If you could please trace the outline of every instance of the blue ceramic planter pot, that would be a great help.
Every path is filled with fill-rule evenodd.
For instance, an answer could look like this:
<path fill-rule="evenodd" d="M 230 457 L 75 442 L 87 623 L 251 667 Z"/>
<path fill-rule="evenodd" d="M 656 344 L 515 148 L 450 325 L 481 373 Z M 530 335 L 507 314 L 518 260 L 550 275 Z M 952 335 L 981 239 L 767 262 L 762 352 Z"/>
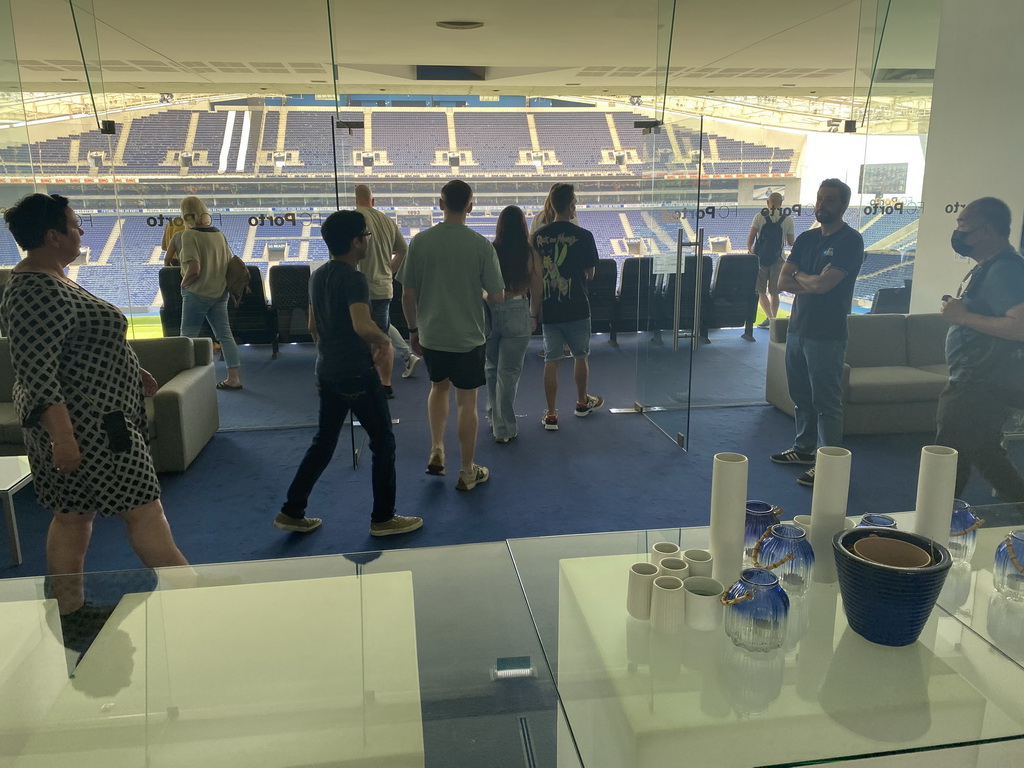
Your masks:
<path fill-rule="evenodd" d="M 905 646 L 915 642 L 923 629 L 936 602 L 952 563 L 949 551 L 943 546 L 918 534 L 892 529 L 862 527 L 839 532 L 833 538 L 833 548 L 844 609 L 850 626 L 855 632 L 871 642 L 889 646 Z M 852 549 L 855 543 L 869 535 L 895 539 L 917 546 L 931 554 L 931 564 L 918 568 L 907 568 L 884 565 L 867 560 L 855 554 Z"/>

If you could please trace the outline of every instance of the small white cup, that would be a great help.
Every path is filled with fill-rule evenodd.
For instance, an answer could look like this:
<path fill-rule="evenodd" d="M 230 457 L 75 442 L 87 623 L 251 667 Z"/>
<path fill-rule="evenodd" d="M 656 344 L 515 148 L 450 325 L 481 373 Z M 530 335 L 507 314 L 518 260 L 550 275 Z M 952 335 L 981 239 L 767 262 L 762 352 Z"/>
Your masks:
<path fill-rule="evenodd" d="M 675 544 L 671 542 L 658 542 L 651 546 L 650 561 L 653 565 L 658 565 L 663 558 L 668 557 L 678 557 L 681 549 Z"/>
<path fill-rule="evenodd" d="M 630 569 L 627 593 L 627 612 L 636 619 L 646 620 L 650 619 L 651 599 L 653 582 L 658 575 L 658 566 L 650 563 L 640 562 L 633 564 Z"/>
<path fill-rule="evenodd" d="M 681 632 L 684 624 L 685 606 L 685 593 L 682 580 L 675 576 L 659 576 L 653 581 L 650 618 L 652 632 L 669 635 Z"/>
<path fill-rule="evenodd" d="M 692 576 L 683 582 L 685 623 L 687 627 L 699 631 L 710 631 L 718 628 L 722 624 L 724 607 L 720 599 L 725 590 L 721 583 L 709 577 L 696 577 Z"/>
<path fill-rule="evenodd" d="M 688 566 L 688 577 L 712 577 L 713 559 L 711 554 L 708 550 L 700 549 L 689 549 L 682 552 L 682 557 Z"/>
<path fill-rule="evenodd" d="M 674 576 L 683 581 L 690 576 L 688 565 L 685 560 L 679 557 L 664 557 L 659 564 L 659 576 Z"/>
<path fill-rule="evenodd" d="M 811 526 L 811 515 L 796 515 L 793 519 L 793 523 L 802 529 L 809 537 Z"/>

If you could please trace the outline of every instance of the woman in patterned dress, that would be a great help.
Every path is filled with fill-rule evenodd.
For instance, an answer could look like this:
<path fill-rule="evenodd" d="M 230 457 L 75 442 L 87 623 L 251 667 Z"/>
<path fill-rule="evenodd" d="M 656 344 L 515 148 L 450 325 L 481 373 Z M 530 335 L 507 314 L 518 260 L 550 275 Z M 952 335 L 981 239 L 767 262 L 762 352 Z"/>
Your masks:
<path fill-rule="evenodd" d="M 53 512 L 45 547 L 51 583 L 66 628 L 77 616 L 84 621 L 95 608 L 85 604 L 82 578 L 95 515 L 118 515 L 126 524 L 130 545 L 147 567 L 180 566 L 189 564 L 176 546 L 160 500 L 160 489 L 148 447 L 144 395 L 153 396 L 159 384 L 140 365 L 126 339 L 127 319 L 116 307 L 92 295 L 65 275 L 65 268 L 78 257 L 82 232 L 67 199 L 58 195 L 32 194 L 4 213 L 8 228 L 27 256 L 15 267 L 0 304 L 0 321 L 8 332 L 14 376 L 13 396 L 40 504 Z"/>

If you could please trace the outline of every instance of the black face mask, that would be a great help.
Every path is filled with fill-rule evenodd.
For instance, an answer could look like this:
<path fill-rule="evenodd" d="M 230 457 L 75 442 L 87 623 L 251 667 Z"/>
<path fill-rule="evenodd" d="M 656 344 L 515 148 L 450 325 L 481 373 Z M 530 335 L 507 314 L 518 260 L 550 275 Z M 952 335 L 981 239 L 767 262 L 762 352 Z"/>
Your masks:
<path fill-rule="evenodd" d="M 958 229 L 953 231 L 950 240 L 952 249 L 958 254 L 968 258 L 973 250 L 974 246 L 965 242 L 967 237 L 974 231 L 963 231 Z"/>

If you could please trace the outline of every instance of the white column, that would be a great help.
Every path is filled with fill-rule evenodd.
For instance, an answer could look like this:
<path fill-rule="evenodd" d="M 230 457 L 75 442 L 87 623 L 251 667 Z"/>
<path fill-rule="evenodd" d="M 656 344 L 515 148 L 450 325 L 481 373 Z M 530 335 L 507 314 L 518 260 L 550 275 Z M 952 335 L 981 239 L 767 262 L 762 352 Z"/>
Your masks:
<path fill-rule="evenodd" d="M 924 181 L 923 201 L 912 295 L 911 312 L 937 312 L 942 294 L 955 294 L 961 279 L 975 262 L 955 255 L 949 245 L 950 233 L 956 227 L 957 208 L 985 195 L 1001 198 L 1010 206 L 1013 218 L 1010 242 L 1019 245 L 1024 214 L 1024 152 L 1020 152 L 1021 128 L 1024 123 L 1024 101 L 1021 78 L 1024 68 L 1024 47 L 1021 43 L 1021 31 L 1024 27 L 1024 3 L 1019 0 L 944 0 L 941 14 Z"/>

